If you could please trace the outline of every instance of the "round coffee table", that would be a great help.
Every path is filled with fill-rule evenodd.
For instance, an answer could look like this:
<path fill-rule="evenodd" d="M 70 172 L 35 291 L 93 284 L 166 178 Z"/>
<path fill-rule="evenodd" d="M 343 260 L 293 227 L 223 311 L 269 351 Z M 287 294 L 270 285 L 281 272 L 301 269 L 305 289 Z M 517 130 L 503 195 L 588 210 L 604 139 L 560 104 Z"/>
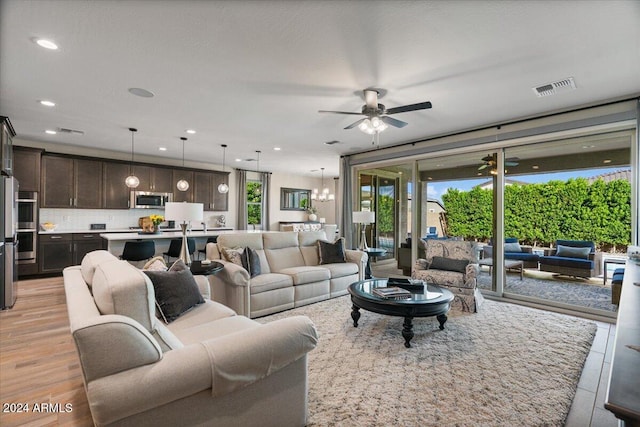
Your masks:
<path fill-rule="evenodd" d="M 352 308 L 351 316 L 353 320 L 354 327 L 358 327 L 358 321 L 361 315 L 359 310 L 361 309 L 385 315 L 404 317 L 402 335 L 405 340 L 405 347 L 411 347 L 410 342 L 414 336 L 412 321 L 414 317 L 427 317 L 436 316 L 439 323 L 439 327 L 442 331 L 447 320 L 446 314 L 449 310 L 454 296 L 449 290 L 440 288 L 434 285 L 428 284 L 417 290 L 410 289 L 411 297 L 406 299 L 382 298 L 373 293 L 374 288 L 387 286 L 387 279 L 372 279 L 352 283 L 347 290 L 351 294 Z"/>

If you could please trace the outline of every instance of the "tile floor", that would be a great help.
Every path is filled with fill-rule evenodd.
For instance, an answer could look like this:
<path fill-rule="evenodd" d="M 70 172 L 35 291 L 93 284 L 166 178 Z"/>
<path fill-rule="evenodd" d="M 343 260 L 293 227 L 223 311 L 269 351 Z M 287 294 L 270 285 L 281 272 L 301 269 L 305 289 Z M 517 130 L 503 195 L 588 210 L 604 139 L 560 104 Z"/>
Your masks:
<path fill-rule="evenodd" d="M 564 427 L 618 427 L 618 421 L 612 413 L 604 408 L 604 402 L 606 396 L 616 325 L 604 322 L 596 322 L 598 327 L 591 350 L 587 358 L 570 411 Z M 395 276 L 402 277 L 402 272 L 396 268 L 395 261 L 383 261 L 372 264 L 372 275 L 379 277 L 391 277 Z"/>

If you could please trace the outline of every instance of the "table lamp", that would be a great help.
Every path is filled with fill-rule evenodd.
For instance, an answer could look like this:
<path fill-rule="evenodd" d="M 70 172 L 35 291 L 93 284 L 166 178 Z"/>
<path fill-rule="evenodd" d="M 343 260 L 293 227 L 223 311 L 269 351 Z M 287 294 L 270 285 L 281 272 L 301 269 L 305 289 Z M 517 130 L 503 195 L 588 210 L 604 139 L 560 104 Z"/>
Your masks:
<path fill-rule="evenodd" d="M 203 203 L 171 202 L 167 202 L 165 205 L 165 218 L 168 220 L 173 220 L 177 222 L 181 222 L 180 226 L 181 226 L 183 238 L 179 259 L 183 260 L 185 264 L 190 265 L 191 261 L 190 255 L 188 249 L 188 245 L 186 232 L 189 221 L 196 221 L 201 222 L 203 219 Z"/>
<path fill-rule="evenodd" d="M 366 225 L 369 224 L 375 223 L 375 212 L 371 211 L 354 211 L 352 214 L 352 223 L 360 224 L 361 230 L 361 236 L 359 246 L 359 250 L 363 251 L 368 249 L 365 232 L 366 230 Z"/>

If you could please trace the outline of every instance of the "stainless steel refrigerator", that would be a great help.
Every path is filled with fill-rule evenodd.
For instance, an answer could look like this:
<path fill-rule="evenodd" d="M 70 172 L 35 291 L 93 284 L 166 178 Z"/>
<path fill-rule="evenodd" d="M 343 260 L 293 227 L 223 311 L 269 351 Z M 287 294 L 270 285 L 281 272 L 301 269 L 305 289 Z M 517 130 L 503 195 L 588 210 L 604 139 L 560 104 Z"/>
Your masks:
<path fill-rule="evenodd" d="M 17 296 L 17 255 L 18 239 L 17 228 L 18 192 L 19 186 L 18 182 L 15 178 L 2 176 L 2 180 L 0 184 L 0 203 L 2 203 L 2 208 L 0 211 L 0 221 L 3 225 L 2 240 L 4 244 L 3 249 L 4 260 L 0 285 L 0 309 L 5 309 L 13 307 Z"/>

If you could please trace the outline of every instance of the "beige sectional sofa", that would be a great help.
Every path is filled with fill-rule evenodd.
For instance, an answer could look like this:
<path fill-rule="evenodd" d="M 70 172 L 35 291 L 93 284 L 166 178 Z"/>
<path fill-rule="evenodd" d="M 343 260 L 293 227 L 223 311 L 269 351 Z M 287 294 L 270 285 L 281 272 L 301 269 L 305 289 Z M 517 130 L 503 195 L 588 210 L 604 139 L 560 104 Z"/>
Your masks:
<path fill-rule="evenodd" d="M 214 276 L 210 277 L 211 288 L 214 300 L 223 303 L 238 313 L 253 318 L 262 316 L 346 294 L 349 284 L 363 279 L 368 254 L 360 251 L 345 250 L 346 262 L 342 263 L 320 264 L 318 240 L 327 240 L 324 231 L 294 232 L 234 233 L 223 234 L 218 237 L 217 244 L 209 243 L 206 250 L 207 258 L 222 262 L 226 267 Z M 224 248 L 243 248 L 248 247 L 255 250 L 260 260 L 260 274 L 252 278 L 243 267 L 223 259 L 222 253 Z"/>
<path fill-rule="evenodd" d="M 79 356 L 88 400 L 94 422 L 99 426 L 169 426 L 204 425 L 227 426 L 301 426 L 307 423 L 307 354 L 317 344 L 317 332 L 308 317 L 296 316 L 262 325 L 244 316 L 239 316 L 231 309 L 209 299 L 209 286 L 205 279 L 197 283 L 205 300 L 167 325 L 155 318 L 154 286 L 142 271 L 104 251 L 94 251 L 85 256 L 81 266 L 67 267 L 63 274 L 71 330 Z"/>

